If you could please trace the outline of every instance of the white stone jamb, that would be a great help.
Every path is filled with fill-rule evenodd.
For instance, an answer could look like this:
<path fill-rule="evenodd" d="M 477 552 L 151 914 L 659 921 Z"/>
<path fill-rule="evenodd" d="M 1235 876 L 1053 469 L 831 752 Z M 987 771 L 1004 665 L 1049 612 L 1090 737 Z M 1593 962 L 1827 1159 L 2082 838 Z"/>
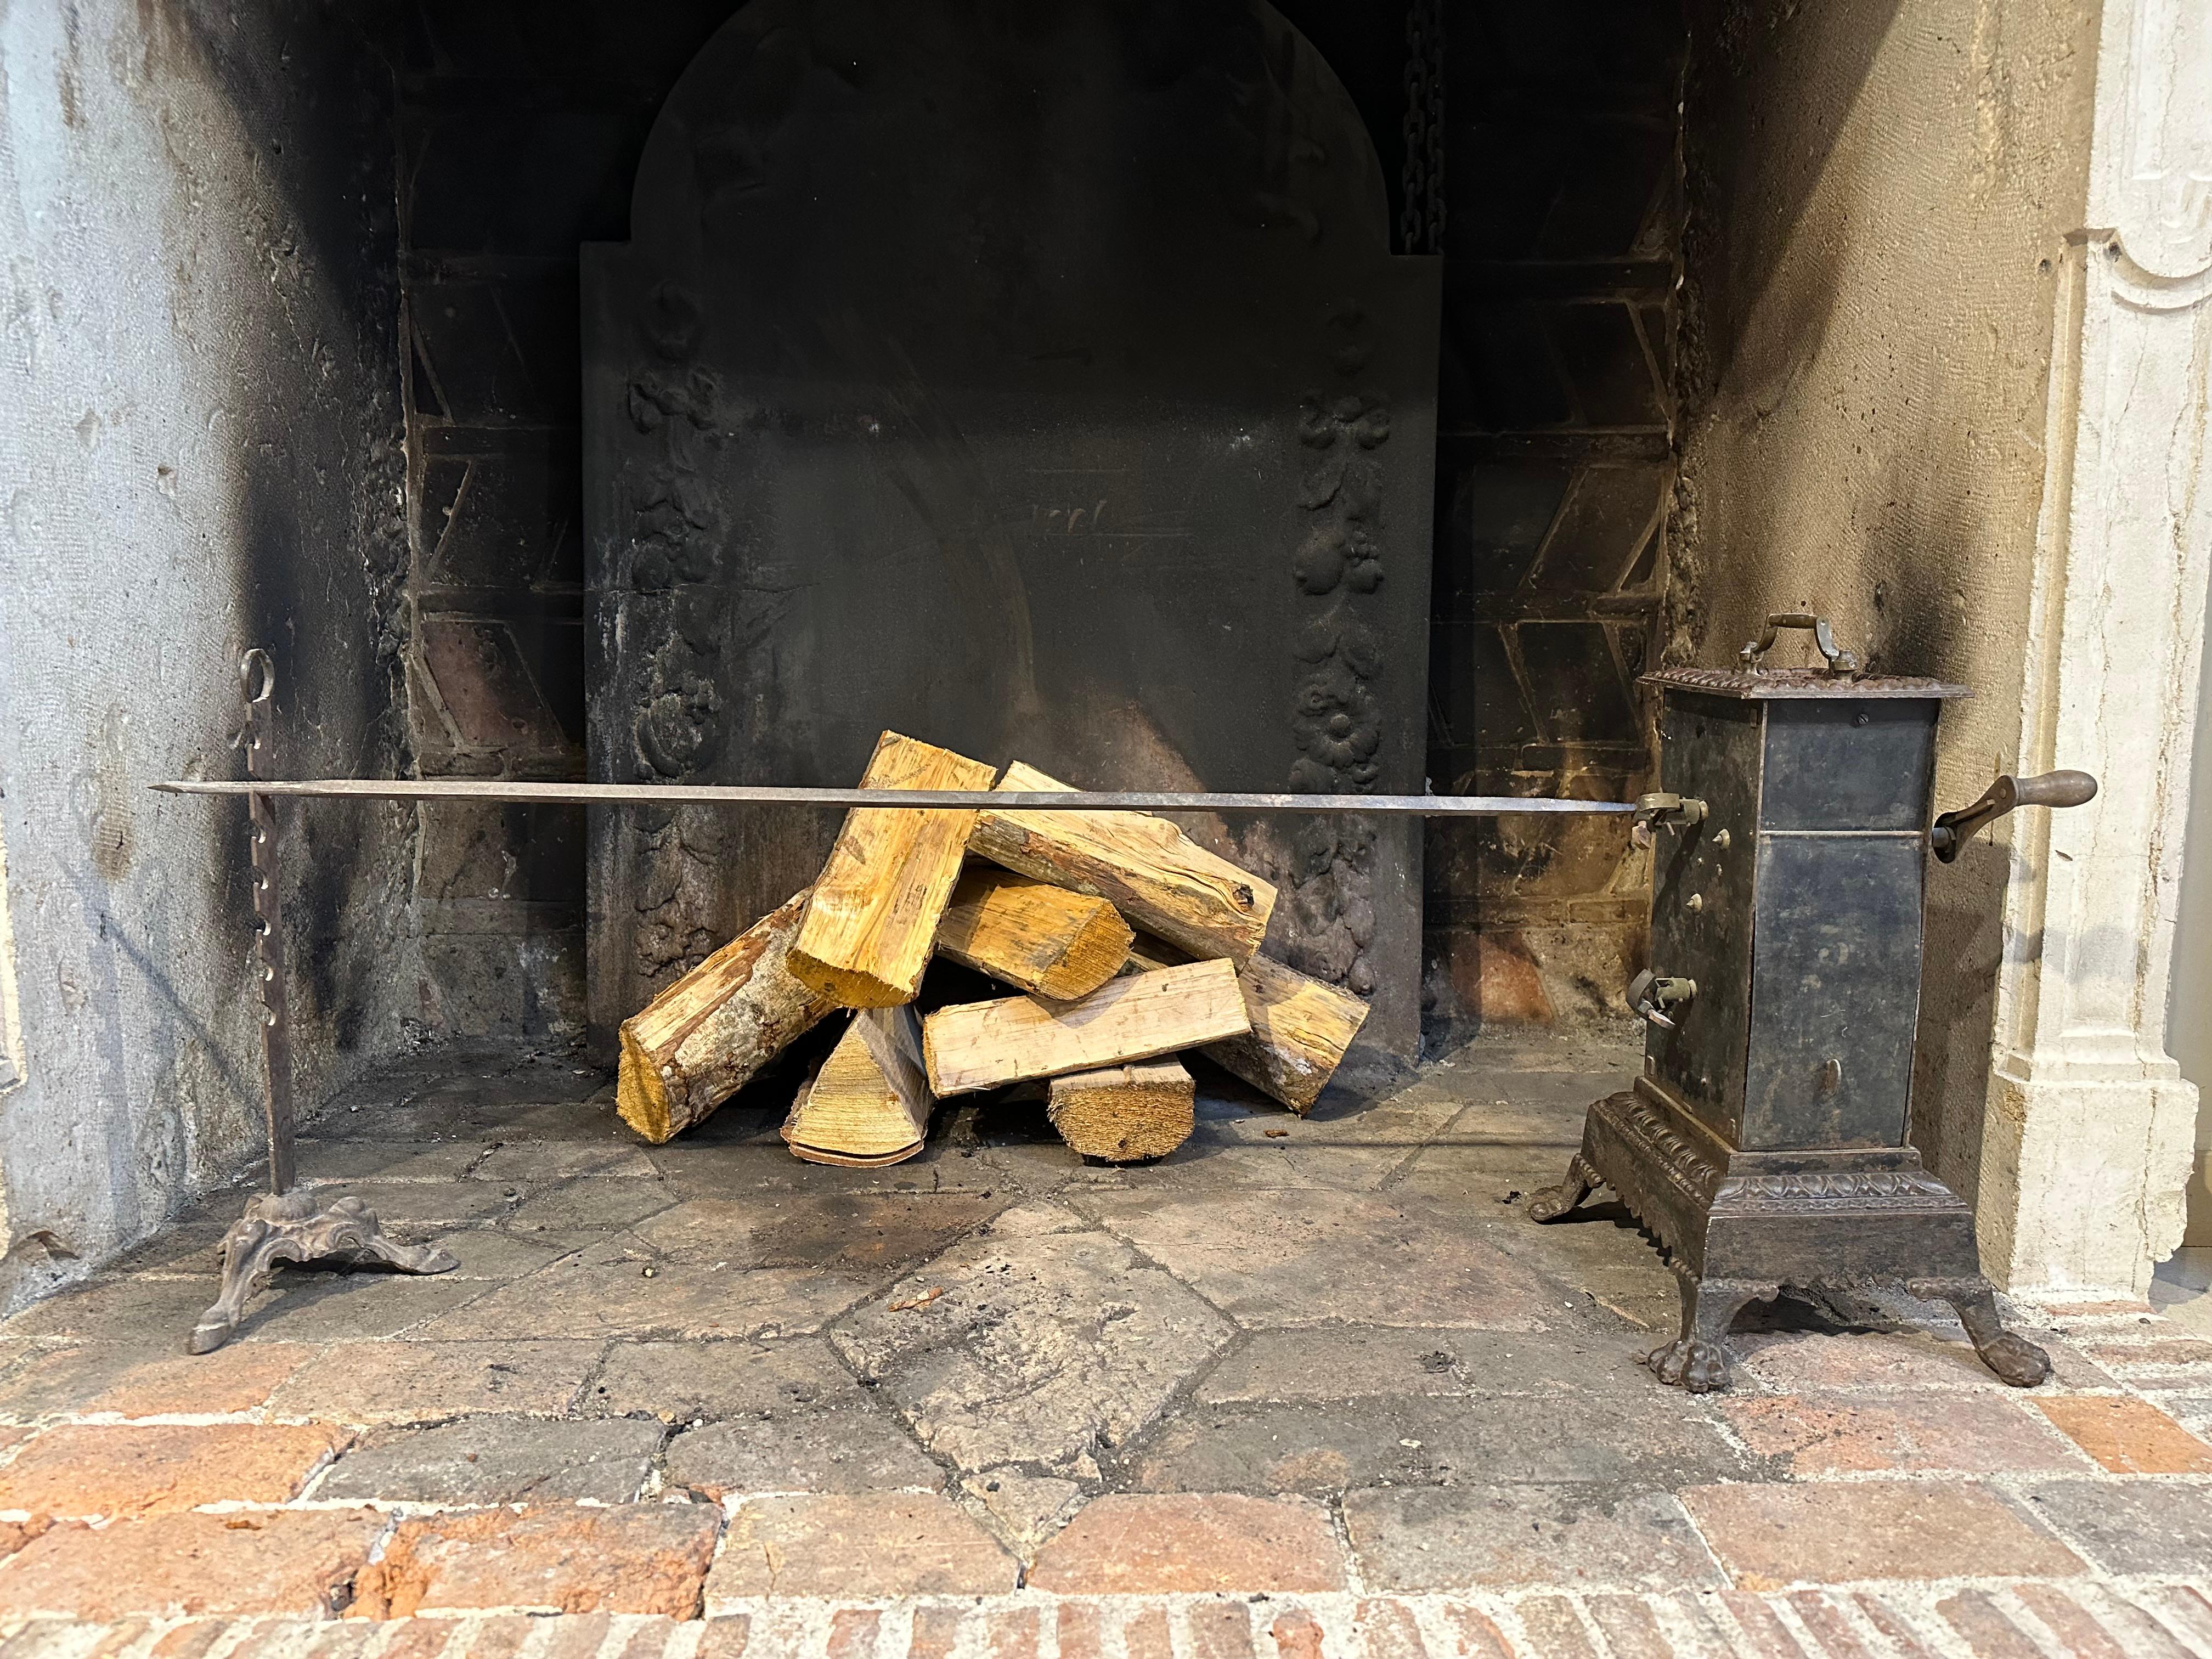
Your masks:
<path fill-rule="evenodd" d="M 2205 465 L 2212 383 L 2212 9 L 2198 0 L 2106 0 L 2100 47 L 2087 220 L 2061 254 L 2047 446 L 2017 763 L 2022 774 L 2076 766 L 2099 776 L 2101 793 L 2087 808 L 2014 815 L 1993 1055 L 1977 1206 L 1984 1266 L 1998 1283 L 2019 1292 L 2144 1295 L 2155 1264 L 2180 1243 L 2197 1102 L 2164 1043 L 2208 580 L 2212 580 L 2212 495 Z"/>

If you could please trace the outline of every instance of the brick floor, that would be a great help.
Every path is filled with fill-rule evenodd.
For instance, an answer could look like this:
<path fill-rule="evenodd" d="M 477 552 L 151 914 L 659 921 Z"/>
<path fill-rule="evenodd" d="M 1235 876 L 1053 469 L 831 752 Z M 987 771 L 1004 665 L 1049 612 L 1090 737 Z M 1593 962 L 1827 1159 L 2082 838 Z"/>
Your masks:
<path fill-rule="evenodd" d="M 1748 1321 L 1732 1391 L 1698 1400 L 1659 1387 L 1635 1361 L 1672 1304 L 1671 1276 L 1636 1231 L 1608 1218 L 1536 1230 L 1506 1197 L 1555 1177 L 1611 1060 L 1470 1061 L 1425 1073 L 1386 1101 L 1325 1103 L 1291 1140 L 1266 1139 L 1280 1112 L 1235 1093 L 1205 1098 L 1191 1146 L 1157 1167 L 1086 1168 L 1019 1109 L 951 1108 L 915 1161 L 866 1172 L 797 1164 L 774 1138 L 775 1112 L 734 1104 L 711 1133 L 641 1150 L 562 1066 L 433 1080 L 302 1141 L 308 1167 L 350 1178 L 411 1237 L 446 1237 L 464 1266 L 439 1282 L 280 1270 L 232 1346 L 195 1360 L 173 1345 L 213 1292 L 204 1249 L 237 1204 L 215 1200 L 119 1267 L 0 1325 L 0 1659 L 1305 1659 L 1686 1658 L 2212 1653 L 2212 1449 L 2191 1427 L 2212 1418 L 2212 1354 L 2203 1339 L 2137 1304 L 2019 1310 L 2057 1363 L 2054 1382 L 2028 1392 L 1996 1383 L 1948 1319 L 1893 1298 L 1870 1330 L 1829 1330 L 1807 1311 Z M 957 1286 L 915 1308 L 900 1286 Z"/>

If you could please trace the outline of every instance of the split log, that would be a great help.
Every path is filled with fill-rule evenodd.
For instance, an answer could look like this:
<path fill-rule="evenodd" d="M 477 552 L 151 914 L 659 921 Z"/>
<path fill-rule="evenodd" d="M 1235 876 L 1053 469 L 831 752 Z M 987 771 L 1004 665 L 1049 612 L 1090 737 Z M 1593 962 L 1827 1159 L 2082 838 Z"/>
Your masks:
<path fill-rule="evenodd" d="M 787 970 L 787 954 L 806 910 L 811 890 L 805 890 L 670 986 L 621 1026 L 617 1105 L 622 1119 L 652 1143 L 660 1144 L 702 1121 L 787 1045 L 826 1017 L 836 1006 L 828 996 L 797 980 Z"/>
<path fill-rule="evenodd" d="M 1203 1046 L 1206 1057 L 1303 1116 L 1309 1113 L 1336 1071 L 1368 1014 L 1369 1005 L 1355 994 L 1304 974 L 1268 957 L 1255 954 L 1237 974 L 1249 1027 L 1248 1033 Z M 1160 941 L 1140 936 L 1130 952 L 1124 975 L 1158 970 L 1182 960 L 1180 953 Z"/>
<path fill-rule="evenodd" d="M 975 864 L 963 873 L 938 929 L 937 949 L 951 959 L 1048 999 L 1068 1001 L 1085 995 L 1117 975 L 1133 941 L 1133 933 L 1109 903 L 988 864 Z"/>
<path fill-rule="evenodd" d="M 924 1054 L 930 1087 L 941 1097 L 1151 1058 L 1243 1033 L 1249 1028 L 1232 965 L 1212 960 L 1116 978 L 1079 1001 L 1055 1004 L 1027 996 L 940 1008 L 924 1021 Z"/>
<path fill-rule="evenodd" d="M 860 1166 L 893 1164 L 911 1157 L 921 1149 L 933 1104 L 921 1060 L 919 1023 L 910 1005 L 856 1012 L 839 1042 L 796 1100 L 780 1133 L 795 1156 L 815 1163 Z"/>
<path fill-rule="evenodd" d="M 1170 1059 L 1062 1075 L 1050 1080 L 1047 1116 L 1065 1143 L 1079 1154 L 1116 1163 L 1163 1157 L 1186 1141 L 1194 1130 L 1195 1084 L 1178 1060 Z"/>
<path fill-rule="evenodd" d="M 890 1006 L 911 1001 L 918 989 L 940 920 L 960 872 L 963 849 L 975 822 L 974 811 L 856 808 L 850 811 L 819 880 L 789 959 L 792 974 L 848 1007 Z M 860 787 L 874 789 L 988 789 L 994 772 L 991 767 L 887 731 L 882 734 Z"/>
<path fill-rule="evenodd" d="M 1136 811 L 1030 811 L 982 810 L 969 842 L 970 850 L 1022 874 L 1109 902 L 1125 919 L 1199 958 L 1225 957 L 1240 965 L 1260 947 L 1277 894 L 1273 885 L 1200 847 L 1164 818 Z M 1070 787 L 1017 761 L 997 786 L 1000 791 L 1037 793 L 1067 790 Z"/>

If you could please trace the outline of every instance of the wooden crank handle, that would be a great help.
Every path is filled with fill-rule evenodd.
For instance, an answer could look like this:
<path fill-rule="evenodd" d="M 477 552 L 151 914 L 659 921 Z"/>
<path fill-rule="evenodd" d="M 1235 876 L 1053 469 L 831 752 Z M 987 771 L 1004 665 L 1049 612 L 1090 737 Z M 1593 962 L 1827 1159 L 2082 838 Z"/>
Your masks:
<path fill-rule="evenodd" d="M 2021 806 L 2069 807 L 2084 805 L 2097 794 L 2099 785 L 2094 775 L 2080 770 L 2061 769 L 2021 780 L 2007 775 L 1997 779 L 1981 798 L 1965 809 L 1939 816 L 1930 831 L 1930 845 L 1940 862 L 1954 862 L 1963 847 L 1981 828 Z"/>

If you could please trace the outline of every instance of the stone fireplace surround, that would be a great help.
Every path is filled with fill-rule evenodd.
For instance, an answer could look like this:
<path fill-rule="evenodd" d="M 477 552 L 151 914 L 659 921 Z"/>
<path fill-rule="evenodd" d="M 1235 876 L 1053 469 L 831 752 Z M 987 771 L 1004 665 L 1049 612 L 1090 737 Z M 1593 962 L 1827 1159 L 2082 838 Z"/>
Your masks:
<path fill-rule="evenodd" d="M 2207 205 L 2202 27 L 2174 0 L 2043 8 L 1896 3 L 1872 26 L 1698 6 L 1677 29 L 1640 6 L 1546 27 L 1501 5 L 1455 27 L 1449 72 L 1452 166 L 1441 395 L 1429 765 L 1437 787 L 1634 787 L 1646 752 L 1633 703 L 1606 693 L 1650 653 L 1713 660 L 1767 607 L 1818 602 L 1884 659 L 1975 684 L 1978 714 L 1944 756 L 1943 793 L 1974 793 L 1991 764 L 2090 766 L 2107 793 L 2046 844 L 1984 848 L 1930 939 L 1966 969 L 1925 1007 L 1916 1132 L 1947 1177 L 1978 1194 L 1992 1271 L 2016 1285 L 2137 1286 L 2174 1237 L 2193 1098 L 2164 1054 L 2162 1006 L 2204 579 L 2201 449 Z M 620 233 L 633 157 L 659 96 L 726 9 L 704 4 L 630 18 L 369 5 L 286 32 L 193 8 L 92 9 L 76 33 L 11 14 L 8 61 L 40 68 L 8 118 L 8 174 L 21 202 L 125 201 L 141 181 L 171 206 L 70 240 L 30 234 L 13 382 L 42 421 L 12 423 L 8 544 L 49 571 L 105 568 L 91 490 L 140 514 L 138 611 L 61 582 L 37 640 L 10 633 L 9 706 L 53 711 L 11 737 L 5 1090 L 6 1298 L 21 1302 L 143 1235 L 191 1190 L 234 1169 L 255 1141 L 234 825 L 138 805 L 151 777 L 227 765 L 228 662 L 248 642 L 294 653 L 295 767 L 570 775 L 582 740 L 574 333 L 575 243 Z M 480 1032 L 565 1041 L 580 1029 L 581 828 L 563 815 L 514 809 L 321 818 L 295 915 L 310 1094 L 412 1042 Z M 1430 1016 L 1566 1019 L 1602 1006 L 1638 953 L 1638 872 L 1609 847 L 1501 833 L 1427 849 Z M 1290 7 L 1352 89 L 1393 179 L 1401 41 Z M 106 702 L 42 693 L 131 653 L 149 619 L 174 641 Z M 184 252 L 173 305 L 83 274 L 165 270 Z M 1966 360 L 1946 358 L 1942 326 L 1965 314 L 1983 325 Z"/>

